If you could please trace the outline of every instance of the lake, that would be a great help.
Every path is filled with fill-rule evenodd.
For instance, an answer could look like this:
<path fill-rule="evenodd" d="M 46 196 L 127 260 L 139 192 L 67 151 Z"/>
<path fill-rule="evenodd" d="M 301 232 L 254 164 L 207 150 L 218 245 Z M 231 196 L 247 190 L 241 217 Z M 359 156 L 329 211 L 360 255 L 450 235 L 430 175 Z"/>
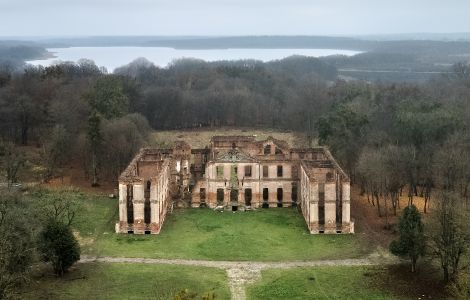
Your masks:
<path fill-rule="evenodd" d="M 205 49 L 201 50 L 187 49 L 179 49 L 160 47 L 71 47 L 67 48 L 49 48 L 48 51 L 53 53 L 55 57 L 49 59 L 28 61 L 29 64 L 47 66 L 62 61 L 70 61 L 75 62 L 82 58 L 92 59 L 98 66 L 102 66 L 111 72 L 118 67 L 127 64 L 137 58 L 144 57 L 158 66 L 165 67 L 175 59 L 184 58 L 195 58 L 207 61 L 230 60 L 251 59 L 260 60 L 265 62 L 284 58 L 293 55 L 301 55 L 314 57 L 318 57 L 332 55 L 345 55 L 349 56 L 361 53 L 358 51 L 330 49 Z"/>

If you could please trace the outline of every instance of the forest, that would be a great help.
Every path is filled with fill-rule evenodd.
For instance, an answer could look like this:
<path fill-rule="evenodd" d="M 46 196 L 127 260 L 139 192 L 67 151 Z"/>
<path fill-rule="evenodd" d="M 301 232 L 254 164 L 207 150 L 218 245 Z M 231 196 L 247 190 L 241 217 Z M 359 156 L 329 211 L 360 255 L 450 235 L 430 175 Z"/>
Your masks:
<path fill-rule="evenodd" d="M 22 72 L 10 72 L 5 67 L 0 73 L 0 135 L 4 143 L 56 148 L 60 144 L 70 145 L 53 155 L 71 158 L 99 154 L 103 170 L 114 170 L 109 175 L 114 178 L 139 146 L 147 142 L 149 130 L 170 129 L 209 128 L 224 126 L 284 129 L 306 133 L 312 142 L 328 145 L 354 178 L 360 163 L 361 155 L 388 146 L 399 147 L 407 151 L 416 164 L 422 159 L 431 160 L 439 147 L 452 146 L 447 143 L 465 142 L 469 124 L 470 67 L 465 63 L 457 63 L 444 75 L 437 76 L 423 84 L 402 83 L 398 84 L 338 80 L 337 68 L 319 59 L 294 56 L 285 59 L 265 63 L 257 61 L 234 61 L 208 62 L 192 59 L 175 60 L 168 68 L 159 68 L 143 58 L 137 59 L 109 74 L 87 59 L 74 63 L 64 63 L 47 67 L 28 67 Z M 424 182 L 425 178 L 413 178 L 409 181 L 414 185 Z M 425 167 L 416 166 L 421 177 Z M 115 154 L 117 143 L 122 154 Z M 109 169 L 107 162 L 117 165 Z M 89 159 L 78 159 L 86 163 Z"/>
<path fill-rule="evenodd" d="M 223 126 L 250 128 L 273 128 L 305 133 L 311 143 L 328 146 L 356 185 L 388 223 L 389 213 L 400 207 L 399 195 L 406 194 L 411 205 L 417 195 L 425 197 L 425 214 L 431 200 L 437 212 L 436 229 L 430 238 L 434 256 L 440 257 L 445 280 L 451 281 L 458 277 L 470 240 L 466 218 L 469 207 L 470 159 L 470 64 L 456 62 L 446 73 L 421 84 L 409 83 L 387 83 L 339 80 L 337 68 L 319 59 L 293 56 L 282 60 L 265 63 L 254 61 L 207 62 L 191 59 L 177 60 L 166 68 L 160 68 L 142 58 L 120 68 L 110 75 L 88 60 L 45 67 L 28 67 L 22 72 L 12 72 L 3 67 L 0 76 L 0 158 L 3 175 L 9 186 L 21 181 L 18 171 L 28 162 L 25 153 L 30 146 L 41 149 L 40 180 L 47 181 L 57 176 L 72 162 L 80 163 L 92 186 L 96 186 L 106 181 L 113 183 L 139 148 L 149 144 L 152 130 L 168 129 L 213 128 Z"/>

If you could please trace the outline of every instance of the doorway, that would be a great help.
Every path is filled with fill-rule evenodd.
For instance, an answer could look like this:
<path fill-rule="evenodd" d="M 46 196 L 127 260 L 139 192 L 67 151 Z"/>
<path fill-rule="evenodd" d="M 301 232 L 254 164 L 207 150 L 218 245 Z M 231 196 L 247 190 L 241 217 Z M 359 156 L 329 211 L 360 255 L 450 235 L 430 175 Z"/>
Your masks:
<path fill-rule="evenodd" d="M 245 188 L 245 206 L 251 206 L 252 196 L 252 190 L 251 188 L 247 188 L 246 190 Z"/>

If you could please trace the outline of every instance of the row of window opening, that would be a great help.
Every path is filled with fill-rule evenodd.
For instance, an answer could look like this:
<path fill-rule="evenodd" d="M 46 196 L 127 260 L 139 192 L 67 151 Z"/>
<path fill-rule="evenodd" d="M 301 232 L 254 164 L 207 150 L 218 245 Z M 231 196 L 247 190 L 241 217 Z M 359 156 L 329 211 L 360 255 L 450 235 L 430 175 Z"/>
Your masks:
<path fill-rule="evenodd" d="M 252 177 L 252 165 L 248 165 L 244 167 L 244 177 Z M 216 172 L 217 178 L 224 178 L 224 166 L 217 166 L 216 168 Z M 283 167 L 282 165 L 278 165 L 276 175 L 277 173 L 277 177 L 283 177 L 284 172 L 283 171 Z M 264 178 L 268 178 L 269 176 L 269 170 L 268 166 L 263 166 L 263 170 L 262 168 Z M 234 166 L 234 173 L 237 174 L 238 172 L 238 168 Z"/>

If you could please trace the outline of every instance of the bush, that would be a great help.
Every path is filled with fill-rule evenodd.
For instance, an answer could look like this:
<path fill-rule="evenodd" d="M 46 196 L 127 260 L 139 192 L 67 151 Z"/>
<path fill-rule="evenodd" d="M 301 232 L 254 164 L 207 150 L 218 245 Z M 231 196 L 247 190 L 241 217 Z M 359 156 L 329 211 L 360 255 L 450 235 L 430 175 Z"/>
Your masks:
<path fill-rule="evenodd" d="M 74 263 L 80 259 L 80 250 L 79 245 L 71 230 L 70 226 L 55 220 L 50 220 L 40 234 L 39 249 L 43 256 L 44 261 L 51 262 L 56 275 L 62 276 Z"/>

